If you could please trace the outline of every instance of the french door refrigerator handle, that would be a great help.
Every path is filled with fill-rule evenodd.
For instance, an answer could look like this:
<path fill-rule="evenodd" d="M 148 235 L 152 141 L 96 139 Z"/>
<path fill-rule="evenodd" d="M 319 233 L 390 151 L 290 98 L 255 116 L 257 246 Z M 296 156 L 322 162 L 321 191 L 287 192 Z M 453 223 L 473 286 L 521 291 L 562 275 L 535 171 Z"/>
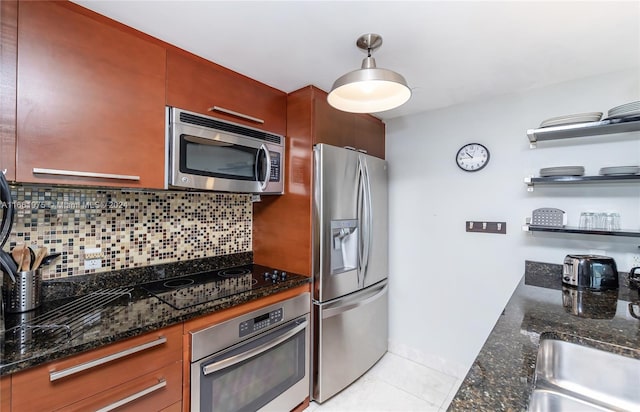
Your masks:
<path fill-rule="evenodd" d="M 364 189 L 365 196 L 365 200 L 366 228 L 367 235 L 364 255 L 365 269 L 362 281 L 363 285 L 368 272 L 371 247 L 372 243 L 373 215 L 373 211 L 370 180 L 369 175 L 368 166 L 365 158 L 364 163 L 364 181 L 365 185 Z"/>
<path fill-rule="evenodd" d="M 384 295 L 387 291 L 388 287 L 386 281 L 385 284 L 379 287 L 374 291 L 373 290 L 371 295 L 362 300 L 355 301 L 350 301 L 342 305 L 327 308 L 322 310 L 322 318 L 324 319 L 336 316 L 343 313 L 359 307 L 370 303 L 378 299 Z"/>
<path fill-rule="evenodd" d="M 357 195 L 357 217 L 359 229 L 358 241 L 358 254 L 357 277 L 357 282 L 359 287 L 362 288 L 364 284 L 364 278 L 366 271 L 366 265 L 365 248 L 363 236 L 364 232 L 364 218 L 366 205 L 365 180 L 364 167 L 362 163 L 362 159 L 358 155 Z"/>

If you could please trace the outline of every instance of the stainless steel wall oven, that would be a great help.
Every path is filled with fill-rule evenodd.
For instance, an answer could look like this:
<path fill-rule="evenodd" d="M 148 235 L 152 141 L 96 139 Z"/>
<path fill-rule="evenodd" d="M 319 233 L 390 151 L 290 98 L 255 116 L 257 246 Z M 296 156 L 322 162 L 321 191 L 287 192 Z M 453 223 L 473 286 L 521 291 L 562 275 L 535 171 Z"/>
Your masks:
<path fill-rule="evenodd" d="M 310 335 L 309 328 L 310 294 L 306 293 L 190 334 L 192 343 L 191 364 L 191 411 L 197 412 L 204 411 L 228 412 L 245 411 L 290 411 L 306 399 L 309 395 L 309 365 Z"/>

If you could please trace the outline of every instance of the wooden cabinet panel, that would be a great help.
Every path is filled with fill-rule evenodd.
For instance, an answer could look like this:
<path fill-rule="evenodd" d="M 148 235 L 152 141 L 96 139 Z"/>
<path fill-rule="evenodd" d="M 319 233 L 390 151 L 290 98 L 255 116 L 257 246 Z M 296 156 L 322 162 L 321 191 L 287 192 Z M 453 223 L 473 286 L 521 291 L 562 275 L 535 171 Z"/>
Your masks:
<path fill-rule="evenodd" d="M 62 408 L 153 372 L 164 366 L 182 361 L 182 324 L 170 327 L 120 342 L 95 350 L 17 373 L 12 376 L 12 409 L 16 411 L 42 411 Z M 115 354 L 121 354 L 131 348 L 137 348 L 145 344 L 159 342 L 164 337 L 166 342 L 131 354 L 51 382 L 49 373 L 63 371 Z M 173 399 L 167 406 L 178 399 Z M 180 392 L 180 382 L 177 390 Z"/>
<path fill-rule="evenodd" d="M 120 401 L 125 403 L 116 410 L 119 412 L 156 411 L 160 411 L 173 405 L 174 411 L 179 411 L 175 405 L 180 406 L 182 378 L 182 362 L 175 362 L 170 365 L 93 396 L 84 400 L 62 408 L 61 411 L 94 411 Z M 150 392 L 142 395 L 146 391 Z"/>
<path fill-rule="evenodd" d="M 11 376 L 5 376 L 0 378 L 0 412 L 7 412 L 11 411 Z"/>
<path fill-rule="evenodd" d="M 182 410 L 182 402 L 177 402 L 161 410 L 160 412 L 181 412 Z"/>
<path fill-rule="evenodd" d="M 354 133 L 354 115 L 336 109 L 329 105 L 326 99 L 326 95 L 318 90 L 314 92 L 313 102 L 314 108 L 314 120 L 313 143 L 324 143 L 339 147 L 356 147 L 356 139 Z"/>
<path fill-rule="evenodd" d="M 285 193 L 280 196 L 263 196 L 260 202 L 253 203 L 253 245 L 254 261 L 257 263 L 304 275 L 311 276 L 311 225 L 313 157 L 312 129 L 313 115 L 312 97 L 313 89 L 305 88 L 289 96 L 287 108 L 287 140 L 285 186 Z"/>
<path fill-rule="evenodd" d="M 312 86 L 313 122 L 312 134 L 313 138 L 313 144 L 324 143 L 340 147 L 351 147 L 365 151 L 369 154 L 381 158 L 385 158 L 385 126 L 383 122 L 373 116 L 365 114 L 356 114 L 344 112 L 331 107 L 326 100 L 327 93 Z"/>
<path fill-rule="evenodd" d="M 385 157 L 385 124 L 379 120 L 367 115 L 358 115 L 354 117 L 354 135 L 356 143 L 355 144 L 358 149 L 365 150 L 370 155 L 384 159 Z"/>
<path fill-rule="evenodd" d="M 0 170 L 6 169 L 6 176 L 8 180 L 15 180 L 15 155 L 16 133 L 16 77 L 17 55 L 17 20 L 18 2 L 11 0 L 1 0 L 0 5 Z"/>
<path fill-rule="evenodd" d="M 17 118 L 17 180 L 23 182 L 154 188 L 164 188 L 164 166 L 165 80 L 166 52 L 164 48 L 118 28 L 115 24 L 107 24 L 56 2 L 42 1 L 21 1 L 18 13 Z M 124 179 L 69 177 L 33 173 L 34 168 L 53 169 L 140 177 L 139 181 Z"/>
<path fill-rule="evenodd" d="M 286 93 L 270 87 L 198 57 L 174 50 L 167 50 L 167 105 L 173 106 L 230 121 L 236 123 L 283 135 L 286 131 Z M 241 117 L 211 110 L 214 106 L 263 120 L 264 124 Z"/>

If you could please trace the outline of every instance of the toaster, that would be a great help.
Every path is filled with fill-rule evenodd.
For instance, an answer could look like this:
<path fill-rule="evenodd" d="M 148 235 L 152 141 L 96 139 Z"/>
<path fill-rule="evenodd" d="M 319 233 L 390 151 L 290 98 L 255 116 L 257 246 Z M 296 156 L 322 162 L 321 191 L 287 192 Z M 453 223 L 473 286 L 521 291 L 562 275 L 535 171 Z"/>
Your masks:
<path fill-rule="evenodd" d="M 603 290 L 618 289 L 618 274 L 616 264 L 613 258 L 605 256 L 593 255 L 567 255 L 564 260 L 562 278 L 562 283 L 565 285 L 598 291 Z"/>

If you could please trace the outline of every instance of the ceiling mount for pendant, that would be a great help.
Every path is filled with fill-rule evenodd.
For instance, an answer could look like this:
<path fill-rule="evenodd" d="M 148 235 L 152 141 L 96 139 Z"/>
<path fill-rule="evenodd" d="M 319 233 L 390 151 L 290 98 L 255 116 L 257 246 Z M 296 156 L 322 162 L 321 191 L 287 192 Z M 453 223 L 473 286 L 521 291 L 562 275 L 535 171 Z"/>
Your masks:
<path fill-rule="evenodd" d="M 370 33 L 372 34 L 367 34 L 363 35 L 357 39 L 356 43 L 357 47 L 366 52 L 370 56 L 372 51 L 374 51 L 381 47 L 383 42 L 382 37 L 379 35 Z"/>
<path fill-rule="evenodd" d="M 361 69 L 350 72 L 342 76 L 335 81 L 327 99 L 331 106 L 343 111 L 358 113 L 374 113 L 393 109 L 405 103 L 411 96 L 411 92 L 403 76 L 391 70 L 377 68 L 375 60 L 370 54 L 382 45 L 382 36 L 371 33 L 360 36 L 356 42 L 357 47 L 367 53 L 367 57 L 362 61 Z"/>

